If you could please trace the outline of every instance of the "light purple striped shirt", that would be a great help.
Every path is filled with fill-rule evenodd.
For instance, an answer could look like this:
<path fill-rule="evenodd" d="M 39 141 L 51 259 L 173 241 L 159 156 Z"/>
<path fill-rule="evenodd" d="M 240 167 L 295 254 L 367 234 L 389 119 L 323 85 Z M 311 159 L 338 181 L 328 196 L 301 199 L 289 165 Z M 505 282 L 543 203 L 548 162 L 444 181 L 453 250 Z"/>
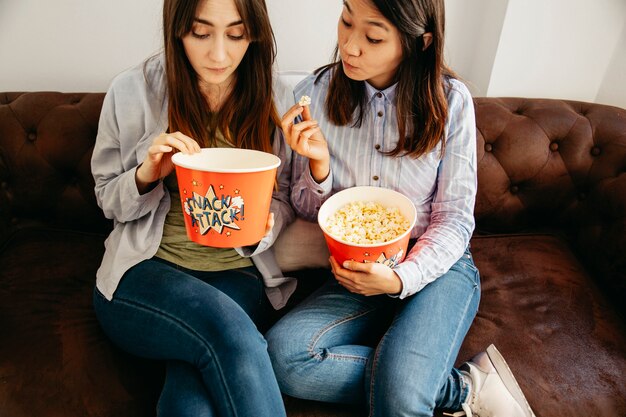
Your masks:
<path fill-rule="evenodd" d="M 416 243 L 403 262 L 394 268 L 404 286 L 399 298 L 404 298 L 417 292 L 442 275 L 462 256 L 469 243 L 475 224 L 473 213 L 477 184 L 476 139 L 475 119 L 472 98 L 464 84 L 452 78 L 447 95 L 449 108 L 445 131 L 446 147 L 444 157 L 440 158 L 440 145 L 428 153 L 416 159 L 407 156 L 393 157 L 382 154 L 395 148 L 398 138 L 396 111 L 396 84 L 380 92 L 366 82 L 366 103 L 363 124 L 359 127 L 335 126 L 326 117 L 324 107 L 331 71 L 327 71 L 316 83 L 313 74 L 300 82 L 293 91 L 296 102 L 303 95 L 311 96 L 311 116 L 317 120 L 328 143 L 331 159 L 331 174 L 320 184 L 316 183 L 309 170 L 308 159 L 293 153 L 291 198 L 294 208 L 301 217 L 314 221 L 321 204 L 335 192 L 354 186 L 378 186 L 400 191 L 413 201 L 417 209 L 417 221 L 410 238 L 418 238 Z"/>

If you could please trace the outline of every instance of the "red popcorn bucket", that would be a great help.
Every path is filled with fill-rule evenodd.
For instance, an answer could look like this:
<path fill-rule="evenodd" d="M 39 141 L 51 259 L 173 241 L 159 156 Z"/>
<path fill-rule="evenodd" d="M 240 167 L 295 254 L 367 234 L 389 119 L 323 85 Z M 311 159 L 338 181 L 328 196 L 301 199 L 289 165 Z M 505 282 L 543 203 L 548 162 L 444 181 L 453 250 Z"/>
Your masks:
<path fill-rule="evenodd" d="M 345 260 L 354 260 L 358 262 L 377 262 L 385 264 L 392 268 L 402 261 L 406 255 L 411 231 L 415 224 L 417 216 L 416 209 L 412 201 L 399 192 L 387 188 L 362 186 L 349 188 L 336 193 L 323 203 L 318 213 L 318 222 L 323 232 L 330 253 L 341 266 Z M 354 243 L 347 241 L 345 235 L 341 237 L 337 231 L 337 226 L 329 226 L 329 219 L 342 208 L 351 203 L 357 202 L 370 203 L 377 203 L 386 208 L 396 208 L 409 225 L 404 231 L 392 239 L 381 243 Z M 367 228 L 368 224 L 363 223 L 358 227 Z"/>
<path fill-rule="evenodd" d="M 276 178 L 277 168 L 280 164 L 280 159 L 273 154 L 252 150 L 233 148 L 203 148 L 200 153 L 188 155 L 179 152 L 173 155 L 172 160 L 175 166 L 186 229 L 189 239 L 201 245 L 230 248 L 251 245 L 259 242 L 264 235 Z"/>

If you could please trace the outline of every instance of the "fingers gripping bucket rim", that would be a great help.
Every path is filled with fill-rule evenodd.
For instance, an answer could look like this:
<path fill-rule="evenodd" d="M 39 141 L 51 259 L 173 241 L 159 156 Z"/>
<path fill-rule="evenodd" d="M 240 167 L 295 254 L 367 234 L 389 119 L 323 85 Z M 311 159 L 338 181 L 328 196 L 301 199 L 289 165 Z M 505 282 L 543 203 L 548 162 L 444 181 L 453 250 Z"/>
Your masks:
<path fill-rule="evenodd" d="M 411 232 L 415 225 L 417 217 L 417 211 L 411 200 L 401 193 L 387 188 L 366 186 L 360 186 L 345 189 L 336 193 L 323 203 L 318 213 L 318 224 L 322 230 L 330 253 L 339 264 L 351 259 L 360 262 L 378 262 L 393 267 L 402 261 L 406 255 Z M 349 203 L 358 201 L 369 201 L 378 203 L 386 207 L 397 207 L 410 224 L 409 228 L 402 234 L 387 242 L 370 244 L 357 244 L 344 241 L 330 233 L 326 227 L 327 219 L 340 208 Z"/>
<path fill-rule="evenodd" d="M 205 246 L 232 248 L 251 245 L 259 242 L 264 235 L 276 178 L 276 172 L 281 160 L 276 156 L 269 153 L 253 150 L 234 148 L 203 148 L 200 153 L 188 155 L 179 152 L 173 155 L 172 160 L 175 166 L 187 235 L 190 240 Z"/>

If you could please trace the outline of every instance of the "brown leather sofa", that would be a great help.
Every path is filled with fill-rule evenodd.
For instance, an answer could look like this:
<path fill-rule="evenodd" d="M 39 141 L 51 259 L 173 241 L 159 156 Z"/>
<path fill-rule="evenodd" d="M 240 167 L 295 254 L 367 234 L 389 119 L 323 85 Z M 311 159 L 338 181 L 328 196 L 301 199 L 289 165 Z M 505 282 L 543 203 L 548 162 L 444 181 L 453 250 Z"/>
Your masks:
<path fill-rule="evenodd" d="M 586 416 L 626 416 L 626 111 L 615 107 L 571 101 L 510 98 L 476 98 L 478 140 L 479 188 L 476 207 L 477 229 L 471 244 L 482 278 L 482 298 L 479 312 L 458 356 L 461 362 L 494 342 L 509 362 L 538 417 Z M 91 299 L 95 273 L 103 252 L 103 242 L 110 226 L 95 203 L 90 161 L 103 94 L 99 93 L 0 93 L 0 417 L 107 416 L 153 416 L 163 374 L 162 365 L 133 357 L 113 347 L 100 330 L 92 310 Z M 290 416 L 316 417 L 361 416 L 361 410 L 285 398 Z M 315 285 L 316 270 L 299 271 L 302 281 L 296 301 Z"/>

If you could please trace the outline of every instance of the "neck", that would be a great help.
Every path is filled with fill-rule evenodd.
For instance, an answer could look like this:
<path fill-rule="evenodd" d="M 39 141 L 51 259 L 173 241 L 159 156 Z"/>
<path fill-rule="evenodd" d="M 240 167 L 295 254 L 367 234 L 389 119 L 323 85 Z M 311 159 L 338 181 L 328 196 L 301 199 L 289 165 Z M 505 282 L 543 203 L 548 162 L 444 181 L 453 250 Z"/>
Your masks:
<path fill-rule="evenodd" d="M 218 111 L 222 106 L 227 97 L 229 96 L 232 91 L 233 87 L 233 78 L 232 78 L 220 84 L 208 84 L 200 82 L 199 87 L 211 111 L 214 112 Z"/>

